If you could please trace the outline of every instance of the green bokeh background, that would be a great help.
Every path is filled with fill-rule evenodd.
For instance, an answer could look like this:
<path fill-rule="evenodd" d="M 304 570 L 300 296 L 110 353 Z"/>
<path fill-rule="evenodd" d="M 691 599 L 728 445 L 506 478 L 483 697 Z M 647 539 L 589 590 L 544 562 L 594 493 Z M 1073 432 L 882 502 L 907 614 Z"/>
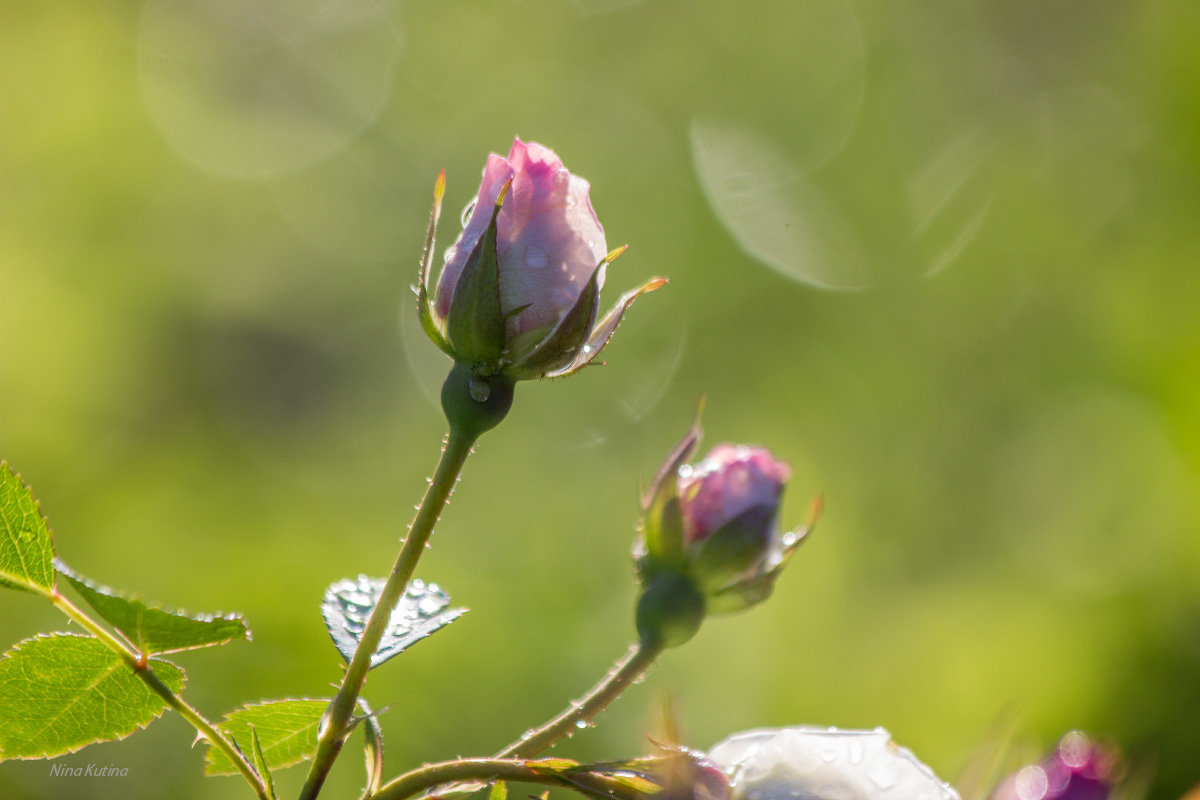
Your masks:
<path fill-rule="evenodd" d="M 382 0 L 148 0 L 144 2 L 0 2 L 0 453 L 36 488 L 65 561 L 94 578 L 188 610 L 244 612 L 256 640 L 183 656 L 192 703 L 215 716 L 253 699 L 327 695 L 340 670 L 316 609 L 325 586 L 344 576 L 385 573 L 436 457 L 444 422 L 432 398 L 447 364 L 415 328 L 410 297 L 434 175 L 445 166 L 449 186 L 440 249 L 450 243 L 485 156 L 519 136 L 551 146 L 590 184 L 611 244 L 632 247 L 609 271 L 607 298 L 659 273 L 672 284 L 636 305 L 605 355 L 610 364 L 563 381 L 521 385 L 511 417 L 483 440 L 417 574 L 443 584 L 472 613 L 374 674 L 367 695 L 385 714 L 390 774 L 421 761 L 492 752 L 593 682 L 632 638 L 629 552 L 639 493 L 706 394 L 708 440 L 765 443 L 794 466 L 783 518 L 799 524 L 813 495 L 825 495 L 826 515 L 766 606 L 709 624 L 560 754 L 608 759 L 643 752 L 663 697 L 671 697 L 688 744 L 703 748 L 742 728 L 802 723 L 887 729 L 951 781 L 999 724 L 1036 754 L 1074 726 L 1110 737 L 1154 777 L 1150 798 L 1173 800 L 1200 779 L 1200 271 L 1200 4 L 1046 0 L 1004 2 L 629 0 L 445 2 Z M 0 798 L 223 798 L 249 795 L 235 778 L 203 779 L 190 727 L 170 715 L 130 741 L 90 747 L 63 762 L 129 767 L 128 778 L 52 779 L 45 761 L 0 764 Z M 65 623 L 27 594 L 0 597 L 3 646 Z M 360 760 L 349 752 L 333 775 L 329 797 L 358 796 Z M 293 796 L 303 769 L 279 776 Z"/>

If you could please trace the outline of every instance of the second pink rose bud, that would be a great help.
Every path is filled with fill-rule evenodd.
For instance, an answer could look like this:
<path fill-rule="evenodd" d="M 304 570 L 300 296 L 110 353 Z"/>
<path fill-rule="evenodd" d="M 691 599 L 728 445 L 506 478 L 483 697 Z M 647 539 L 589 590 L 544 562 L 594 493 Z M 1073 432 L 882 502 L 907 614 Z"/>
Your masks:
<path fill-rule="evenodd" d="M 717 445 L 700 463 L 687 464 L 699 441 L 700 429 L 695 425 L 664 464 L 644 499 L 640 535 L 634 549 L 635 562 L 644 591 L 638 607 L 638 625 L 641 638 L 671 647 L 689 640 L 705 616 L 742 610 L 766 600 L 788 559 L 811 528 L 820 507 L 814 504 L 812 519 L 803 529 L 783 532 L 779 524 L 779 508 L 791 468 L 764 448 L 727 444 Z"/>

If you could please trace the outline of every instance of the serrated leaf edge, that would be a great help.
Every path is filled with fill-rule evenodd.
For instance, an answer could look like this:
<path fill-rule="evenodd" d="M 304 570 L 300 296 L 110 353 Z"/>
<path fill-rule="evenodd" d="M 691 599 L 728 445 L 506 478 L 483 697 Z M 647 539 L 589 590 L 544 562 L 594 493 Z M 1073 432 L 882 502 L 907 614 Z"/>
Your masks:
<path fill-rule="evenodd" d="M 295 702 L 321 702 L 327 705 L 331 702 L 331 698 L 294 697 L 269 699 L 251 703 L 246 703 L 227 713 L 215 724 L 224 733 L 229 736 L 241 747 L 240 743 L 226 725 L 233 714 L 252 708 L 258 708 L 277 704 Z M 210 759 L 212 752 L 221 752 L 210 745 L 209 750 L 205 758 L 205 775 L 211 776 L 234 775 L 237 771 L 210 772 L 211 763 Z M 288 765 L 276 767 L 276 769 L 282 769 L 310 759 L 308 758 L 302 758 Z"/>
<path fill-rule="evenodd" d="M 56 574 L 60 574 L 71 582 L 78 582 L 101 594 L 123 600 L 141 602 L 149 609 L 161 611 L 170 615 L 201 623 L 219 621 L 240 622 L 245 634 L 242 638 L 246 641 L 253 641 L 252 629 L 245 622 L 244 616 L 238 612 L 190 612 L 184 609 L 159 604 L 146 600 L 139 592 L 127 593 L 104 584 L 99 583 L 77 572 L 56 556 L 52 563 Z M 223 645 L 240 638 L 234 636 L 224 640 L 166 650 L 154 650 L 153 654 L 170 654 Z M 128 642 L 126 634 L 105 618 L 117 633 Z M 136 643 L 129 642 L 133 649 L 138 650 Z"/>
<path fill-rule="evenodd" d="M 75 753 L 91 745 L 107 742 L 121 741 L 141 730 L 145 730 L 151 723 L 160 718 L 169 707 L 164 699 L 162 709 L 143 724 L 138 724 L 136 728 L 125 734 L 111 738 L 100 739 L 58 752 L 52 755 L 31 756 L 17 755 L 10 755 L 0 752 L 0 762 L 7 760 L 50 760 Z M 61 637 L 98 640 L 97 637 L 69 632 L 56 631 L 39 633 L 18 642 L 0 656 L 0 662 L 8 658 L 23 645 L 38 639 L 51 639 Z M 152 658 L 148 661 L 152 667 L 155 662 L 168 664 L 178 670 L 181 680 L 180 689 L 174 692 L 179 695 L 186 687 L 187 675 L 185 670 L 173 662 Z M 119 665 L 135 673 L 117 654 L 113 653 Z M 160 696 L 150 690 L 161 701 Z"/>
<path fill-rule="evenodd" d="M 32 488 L 24 479 L 20 473 L 13 469 L 10 463 L 6 460 L 0 460 L 0 473 L 7 472 L 27 493 L 32 501 L 34 510 L 39 518 L 45 526 L 47 534 L 50 540 L 50 549 L 53 560 L 55 550 L 53 531 L 45 514 L 42 513 L 40 502 Z M 55 574 L 52 563 L 51 570 L 51 585 L 47 587 L 24 581 L 11 580 L 0 577 L 0 585 L 30 591 L 47 597 L 51 596 L 56 589 Z M 24 557 L 21 562 L 24 566 Z"/>

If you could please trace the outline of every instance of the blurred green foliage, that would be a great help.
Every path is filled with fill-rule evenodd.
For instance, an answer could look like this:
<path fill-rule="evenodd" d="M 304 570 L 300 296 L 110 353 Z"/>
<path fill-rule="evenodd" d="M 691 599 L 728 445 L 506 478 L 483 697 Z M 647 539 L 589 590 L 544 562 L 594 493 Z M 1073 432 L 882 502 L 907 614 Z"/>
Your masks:
<path fill-rule="evenodd" d="M 792 724 L 885 727 L 951 781 L 1005 714 L 1035 751 L 1074 726 L 1110 737 L 1156 772 L 1150 798 L 1172 800 L 1200 779 L 1200 313 L 1200 4 L 1053 0 L 950 2 L 639 0 L 444 2 L 385 0 L 159 0 L 80 3 L 6 1 L 0 27 L 0 451 L 38 492 L 64 560 L 96 579 L 176 607 L 244 612 L 255 641 L 183 656 L 191 702 L 215 718 L 248 700 L 328 695 L 341 667 L 317 612 L 324 587 L 342 577 L 385 573 L 435 459 L 444 424 L 432 398 L 447 364 L 416 327 L 410 294 L 436 170 L 446 167 L 449 210 L 471 199 L 487 152 L 506 152 L 514 134 L 549 145 L 588 180 L 611 246 L 632 245 L 609 273 L 607 299 L 656 273 L 672 283 L 634 308 L 605 355 L 610 364 L 564 381 L 520 386 L 510 419 L 484 438 L 419 570 L 473 612 L 373 675 L 366 696 L 385 713 L 390 775 L 419 761 L 491 752 L 589 686 L 633 637 L 630 548 L 639 492 L 707 394 L 707 439 L 765 443 L 795 466 L 784 522 L 801 522 L 811 495 L 824 493 L 827 513 L 766 606 L 714 621 L 561 753 L 582 758 L 619 758 L 643 750 L 662 696 L 672 696 L 689 744 L 704 748 L 737 729 Z M 204 779 L 188 725 L 170 715 L 130 741 L 94 746 L 65 760 L 129 767 L 129 778 L 50 778 L 46 762 L 0 764 L 2 798 L 225 798 L 244 791 L 232 778 Z M 31 594 L 0 598 L 3 645 L 65 624 Z M 332 776 L 329 797 L 349 797 L 361 783 L 360 760 L 348 753 Z M 279 775 L 281 793 L 295 795 L 303 770 Z M 456 213 L 446 213 L 439 250 L 453 239 Z"/>

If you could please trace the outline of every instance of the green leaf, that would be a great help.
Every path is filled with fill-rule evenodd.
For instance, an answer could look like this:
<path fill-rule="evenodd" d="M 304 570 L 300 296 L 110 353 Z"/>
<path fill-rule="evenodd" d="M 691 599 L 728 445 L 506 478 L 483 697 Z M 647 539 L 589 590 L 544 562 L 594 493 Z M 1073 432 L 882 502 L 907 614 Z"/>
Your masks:
<path fill-rule="evenodd" d="M 507 800 L 507 784 L 503 781 L 498 781 L 492 785 L 489 797 L 489 800 Z"/>
<path fill-rule="evenodd" d="M 52 562 L 54 553 L 51 533 L 32 493 L 6 462 L 0 462 L 0 585 L 31 591 L 48 596 L 55 589 L 55 578 Z"/>
<path fill-rule="evenodd" d="M 317 731 L 320 720 L 329 704 L 329 699 L 285 699 L 247 705 L 229 714 L 218 724 L 219 728 L 233 737 L 244 752 L 253 749 L 252 734 L 258 736 L 262 757 L 267 769 L 277 769 L 293 765 L 311 757 L 317 747 Z M 210 746 L 206 756 L 205 775 L 219 775 L 236 774 L 236 769 L 227 756 L 217 748 Z"/>
<path fill-rule="evenodd" d="M 387 628 L 371 660 L 371 668 L 375 668 L 453 621 L 466 612 L 465 608 L 447 609 L 451 597 L 437 585 L 414 578 L 393 610 Z M 384 580 L 360 575 L 357 580 L 346 579 L 332 585 L 327 589 L 322 605 L 322 615 L 335 646 L 347 662 L 352 659 L 372 610 L 378 601 L 385 584 Z"/>
<path fill-rule="evenodd" d="M 250 730 L 251 740 L 251 751 L 254 768 L 262 779 L 270 800 L 278 800 L 271 773 L 262 750 L 261 741 L 255 729 L 251 726 Z"/>
<path fill-rule="evenodd" d="M 60 560 L 55 560 L 54 565 L 58 572 L 69 581 L 82 597 L 97 613 L 118 630 L 142 653 L 167 653 L 224 644 L 235 639 L 250 639 L 250 633 L 240 615 L 189 615 L 184 612 L 147 605 L 142 599 L 127 597 L 113 589 L 99 585 L 73 571 Z"/>
<path fill-rule="evenodd" d="M 92 743 L 122 739 L 153 721 L 165 709 L 165 701 L 151 690 L 117 654 L 95 638 L 75 634 L 57 633 L 37 635 L 18 644 L 0 660 L 0 759 L 51 757 L 74 751 Z M 149 663 L 157 677 L 174 692 L 182 691 L 185 673 L 172 663 L 153 659 Z"/>

